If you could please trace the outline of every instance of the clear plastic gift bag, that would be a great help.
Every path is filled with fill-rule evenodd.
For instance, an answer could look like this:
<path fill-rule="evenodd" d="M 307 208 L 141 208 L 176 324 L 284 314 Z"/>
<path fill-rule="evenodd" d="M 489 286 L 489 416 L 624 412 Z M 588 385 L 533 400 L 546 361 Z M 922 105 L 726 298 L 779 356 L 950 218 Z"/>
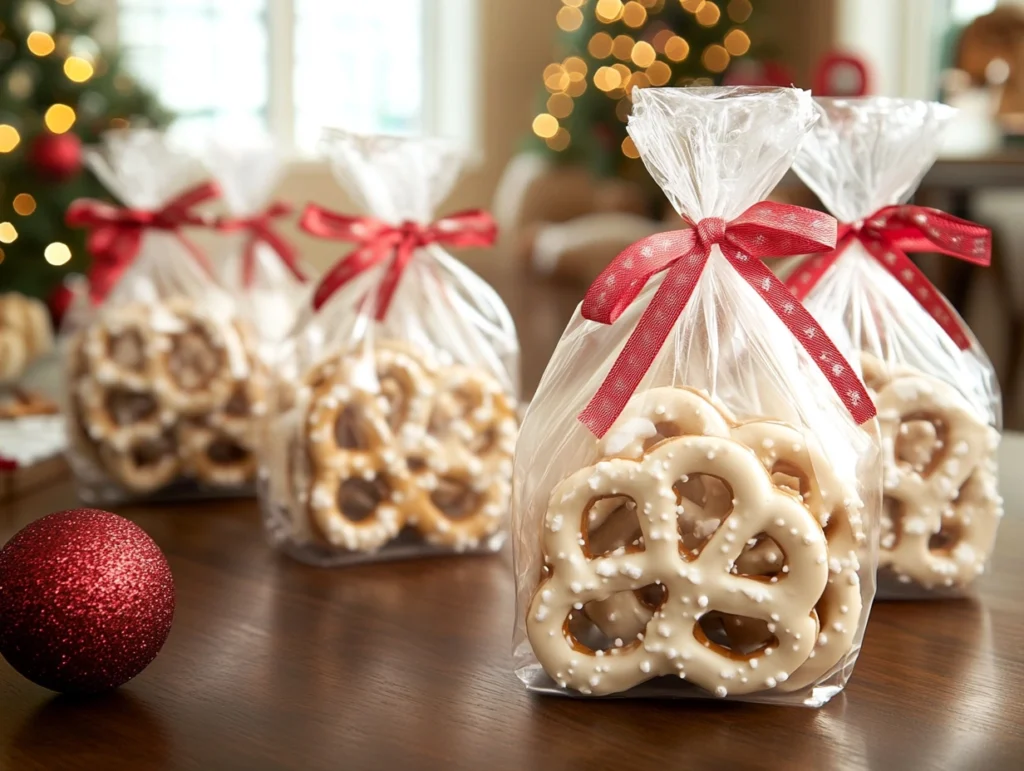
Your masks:
<path fill-rule="evenodd" d="M 256 353 L 256 340 L 227 292 L 218 283 L 208 259 L 183 233 L 181 228 L 206 222 L 193 208 L 217 195 L 216 186 L 201 182 L 204 171 L 195 159 L 171 147 L 161 133 L 144 130 L 107 133 L 100 146 L 86 150 L 86 162 L 124 207 L 86 199 L 75 201 L 68 213 L 69 223 L 90 229 L 88 243 L 93 260 L 89 279 L 94 311 L 79 314 L 79 328 L 70 332 L 66 343 L 68 456 L 84 501 L 99 503 L 147 497 L 169 498 L 252 493 L 256 468 L 255 453 L 261 415 L 266 412 L 268 376 Z"/>
<path fill-rule="evenodd" d="M 302 262 L 294 245 L 279 232 L 274 221 L 291 213 L 291 207 L 280 202 L 272 202 L 271 197 L 281 177 L 284 159 L 271 139 L 243 143 L 232 137 L 211 139 L 205 148 L 204 161 L 220 188 L 228 216 L 219 221 L 219 229 L 224 233 L 216 265 L 221 284 L 234 296 L 240 312 L 257 333 L 265 360 L 275 361 L 282 342 L 292 330 L 299 311 L 309 295 L 308 269 Z"/>
<path fill-rule="evenodd" d="M 808 93 L 792 89 L 651 89 L 636 90 L 628 130 L 647 168 L 691 229 L 649 236 L 623 251 L 594 283 L 561 338 L 521 426 L 514 471 L 512 512 L 517 602 L 513 649 L 516 672 L 531 690 L 566 694 L 729 698 L 819 706 L 844 687 L 857 656 L 874 591 L 881 475 L 873 408 L 859 381 L 833 345 L 759 258 L 827 249 L 834 245 L 835 223 L 828 215 L 762 200 L 784 174 L 815 114 Z"/>
<path fill-rule="evenodd" d="M 495 234 L 491 218 L 475 210 L 432 220 L 437 206 L 447 196 L 461 169 L 463 155 L 445 140 L 363 136 L 329 130 L 323 141 L 337 179 L 365 215 L 345 216 L 311 205 L 302 216 L 303 227 L 317 236 L 356 243 L 357 247 L 322 277 L 290 343 L 261 464 L 261 502 L 270 543 L 305 561 L 323 566 L 434 553 L 498 550 L 505 538 L 513 450 L 517 428 L 518 342 L 510 315 L 492 288 L 449 254 L 445 247 L 490 244 Z"/>
<path fill-rule="evenodd" d="M 1001 424 L 1001 400 L 992 364 L 963 321 L 906 255 L 910 251 L 940 252 L 987 266 L 991 251 L 988 230 L 933 209 L 904 205 L 937 155 L 942 128 L 955 111 L 941 104 L 906 99 L 818 99 L 821 118 L 804 143 L 794 169 L 842 224 L 838 250 L 806 261 L 787 281 L 828 333 L 849 342 L 843 351 L 862 372 L 879 412 L 885 473 L 880 558 L 879 597 L 958 596 L 984 570 L 1002 513 L 1002 502 L 996 487 L 996 454 Z"/>

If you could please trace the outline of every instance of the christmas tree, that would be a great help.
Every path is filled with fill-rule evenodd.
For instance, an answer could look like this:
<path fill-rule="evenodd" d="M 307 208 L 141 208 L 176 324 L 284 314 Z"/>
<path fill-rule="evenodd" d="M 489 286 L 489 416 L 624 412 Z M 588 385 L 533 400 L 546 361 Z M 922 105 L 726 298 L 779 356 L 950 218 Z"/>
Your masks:
<path fill-rule="evenodd" d="M 734 59 L 747 55 L 752 42 L 743 28 L 753 10 L 749 0 L 564 0 L 555 20 L 561 32 L 558 61 L 548 65 L 543 74 L 545 106 L 533 121 L 534 142 L 540 151 L 552 153 L 559 161 L 584 164 L 600 175 L 646 179 L 635 148 L 626 133 L 626 120 L 632 108 L 631 95 L 634 87 L 718 85 Z"/>
<path fill-rule="evenodd" d="M 96 178 L 82 167 L 82 145 L 95 142 L 106 129 L 142 125 L 163 125 L 169 118 L 152 97 L 122 70 L 116 55 L 100 49 L 90 34 L 96 20 L 83 13 L 74 0 L 5 0 L 0 7 L 0 288 L 46 298 L 67 273 L 86 270 L 85 231 L 68 229 L 64 223 L 65 208 L 78 197 L 108 197 Z"/>

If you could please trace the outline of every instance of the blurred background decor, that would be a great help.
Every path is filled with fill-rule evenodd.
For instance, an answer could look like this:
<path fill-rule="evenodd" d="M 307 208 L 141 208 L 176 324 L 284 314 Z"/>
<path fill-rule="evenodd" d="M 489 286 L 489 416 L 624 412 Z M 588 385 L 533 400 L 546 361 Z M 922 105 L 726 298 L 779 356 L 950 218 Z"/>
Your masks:
<path fill-rule="evenodd" d="M 0 7 L 0 262 L 0 286 L 38 297 L 49 297 L 69 272 L 82 272 L 88 265 L 83 233 L 66 228 L 63 215 L 70 202 L 79 197 L 109 197 L 93 175 L 82 169 L 82 144 L 95 142 L 104 130 L 147 122 L 162 126 L 169 118 L 150 92 L 137 84 L 113 49 L 99 46 L 93 33 L 98 17 L 86 11 L 86 4 L 59 0 L 9 0 Z"/>

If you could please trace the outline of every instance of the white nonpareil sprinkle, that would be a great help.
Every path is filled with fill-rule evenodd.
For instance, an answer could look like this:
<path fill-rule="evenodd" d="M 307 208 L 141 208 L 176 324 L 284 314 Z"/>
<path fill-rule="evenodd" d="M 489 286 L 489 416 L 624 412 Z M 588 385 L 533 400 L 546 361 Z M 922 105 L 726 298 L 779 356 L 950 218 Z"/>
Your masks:
<path fill-rule="evenodd" d="M 721 698 L 725 698 L 728 693 L 726 687 L 720 685 L 715 688 L 715 695 Z"/>

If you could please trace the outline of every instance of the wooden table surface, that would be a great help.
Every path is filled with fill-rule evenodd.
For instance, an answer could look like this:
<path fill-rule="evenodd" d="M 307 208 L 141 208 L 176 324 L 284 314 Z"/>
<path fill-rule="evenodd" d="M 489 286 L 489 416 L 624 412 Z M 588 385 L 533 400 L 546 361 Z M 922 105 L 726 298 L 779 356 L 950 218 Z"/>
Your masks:
<path fill-rule="evenodd" d="M 253 501 L 119 509 L 151 534 L 167 555 L 177 582 L 178 611 L 166 649 L 146 672 L 116 694 L 82 702 L 55 696 L 27 682 L 0 661 L 0 770 L 241 769 L 428 769 L 501 771 L 505 769 L 893 769 L 1020 769 L 1024 755 L 1024 518 L 1024 483 L 1017 471 L 1024 459 L 1024 437 L 1007 436 L 1000 466 L 1008 507 L 991 573 L 980 582 L 977 599 L 931 604 L 887 604 L 875 608 L 851 687 L 822 710 L 705 702 L 586 701 L 528 695 L 510 669 L 513 590 L 510 556 L 444 558 L 325 571 L 297 564 L 266 549 Z M 574 291 L 506 277 L 494 268 L 490 274 L 509 301 L 527 343 L 524 381 L 534 385 L 576 299 Z M 65 480 L 0 506 L 0 543 L 38 516 L 76 505 L 71 483 Z"/>

